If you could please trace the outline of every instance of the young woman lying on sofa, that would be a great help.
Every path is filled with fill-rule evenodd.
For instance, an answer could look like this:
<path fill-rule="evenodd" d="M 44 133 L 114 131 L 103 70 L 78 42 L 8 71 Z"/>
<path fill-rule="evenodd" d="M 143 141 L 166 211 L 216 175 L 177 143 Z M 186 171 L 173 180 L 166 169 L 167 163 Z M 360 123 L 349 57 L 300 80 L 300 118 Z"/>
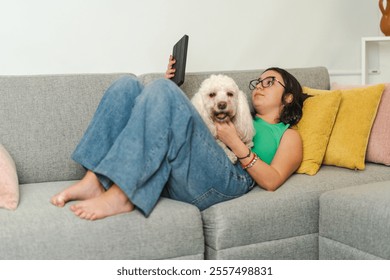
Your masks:
<path fill-rule="evenodd" d="M 240 160 L 240 164 L 232 164 L 215 140 L 188 98 L 169 78 L 174 75 L 174 59 L 170 57 L 165 79 L 157 80 L 144 87 L 140 82 L 129 77 L 124 77 L 113 83 L 106 91 L 87 130 L 71 157 L 87 169 L 85 176 L 78 182 L 52 197 L 51 203 L 61 208 L 70 200 L 81 200 L 69 208 L 82 219 L 93 220 L 131 211 L 136 207 L 146 216 L 151 213 L 161 195 L 193 204 L 202 210 L 214 204 L 242 196 L 256 185 L 273 192 L 299 167 L 302 159 L 302 143 L 298 132 L 288 128 L 300 120 L 302 113 L 302 105 L 307 95 L 303 94 L 301 86 L 296 78 L 283 69 L 271 68 L 261 73 L 259 78 L 250 82 L 253 106 L 256 114 L 255 121 L 259 122 L 264 140 L 274 142 L 272 146 L 265 146 L 260 143 L 253 143 L 266 151 L 272 150 L 274 156 L 266 162 L 248 149 L 238 136 L 233 123 L 218 124 L 218 138 L 228 146 Z"/>

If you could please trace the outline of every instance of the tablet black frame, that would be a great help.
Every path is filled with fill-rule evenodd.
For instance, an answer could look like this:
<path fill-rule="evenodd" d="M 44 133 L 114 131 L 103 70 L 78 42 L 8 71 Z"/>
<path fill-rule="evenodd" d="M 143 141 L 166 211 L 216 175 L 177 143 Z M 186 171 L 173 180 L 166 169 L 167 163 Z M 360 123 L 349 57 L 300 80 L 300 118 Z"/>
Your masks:
<path fill-rule="evenodd" d="M 173 57 L 176 61 L 174 65 L 173 66 L 176 70 L 175 75 L 171 80 L 175 82 L 178 86 L 181 86 L 184 82 L 185 78 L 185 74 L 187 55 L 189 36 L 185 35 L 174 45 L 173 50 Z"/>

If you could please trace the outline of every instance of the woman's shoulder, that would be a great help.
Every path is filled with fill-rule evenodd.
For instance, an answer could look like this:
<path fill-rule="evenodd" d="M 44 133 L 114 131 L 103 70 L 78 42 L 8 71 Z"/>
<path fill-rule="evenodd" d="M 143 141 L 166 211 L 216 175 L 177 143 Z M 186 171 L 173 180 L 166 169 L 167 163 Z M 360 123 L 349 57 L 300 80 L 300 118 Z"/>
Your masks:
<path fill-rule="evenodd" d="M 294 166 L 297 165 L 296 167 L 297 169 L 302 160 L 303 154 L 303 145 L 301 137 L 298 131 L 294 129 L 290 128 L 285 131 L 285 132 L 281 140 L 279 148 L 283 154 L 287 155 L 288 157 L 294 161 Z"/>
<path fill-rule="evenodd" d="M 302 145 L 302 140 L 300 135 L 298 131 L 292 128 L 288 128 L 284 133 L 282 139 L 285 143 L 286 139 L 289 142 L 298 143 L 296 144 Z"/>

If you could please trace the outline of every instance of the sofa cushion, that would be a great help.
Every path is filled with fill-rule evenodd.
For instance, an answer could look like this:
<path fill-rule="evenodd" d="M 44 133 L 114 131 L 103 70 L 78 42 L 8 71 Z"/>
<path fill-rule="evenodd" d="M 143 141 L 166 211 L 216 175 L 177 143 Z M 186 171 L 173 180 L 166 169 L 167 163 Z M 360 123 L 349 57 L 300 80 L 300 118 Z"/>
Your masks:
<path fill-rule="evenodd" d="M 320 207 L 319 232 L 321 240 L 320 245 L 320 259 L 390 259 L 390 181 L 384 181 L 346 188 L 324 193 L 320 198 Z"/>
<path fill-rule="evenodd" d="M 254 259 L 266 258 L 271 259 L 318 259 L 318 240 L 316 236 L 318 232 L 319 200 L 320 195 L 326 191 L 365 183 L 390 180 L 390 172 L 387 166 L 368 163 L 365 171 L 358 171 L 330 166 L 323 166 L 315 176 L 309 176 L 302 174 L 293 174 L 276 192 L 267 192 L 257 187 L 247 194 L 239 198 L 212 206 L 202 212 L 206 245 L 206 258 L 220 259 L 225 258 L 243 258 L 247 254 Z M 267 248 L 273 243 L 282 244 L 282 240 L 289 244 L 289 239 L 302 236 L 299 243 L 290 254 L 288 248 L 280 255 L 277 250 L 265 255 L 262 248 Z"/>
<path fill-rule="evenodd" d="M 0 76 L 0 124 L 1 142 L 13 156 L 21 184 L 50 181 L 70 180 L 79 179 L 85 172 L 82 168 L 71 160 L 70 156 L 92 117 L 105 89 L 115 80 L 124 74 L 77 74 L 71 75 Z"/>
<path fill-rule="evenodd" d="M 302 118 L 297 125 L 292 128 L 295 129 L 300 133 L 303 145 L 303 157 L 302 162 L 296 173 L 302 173 L 310 175 L 315 175 L 321 167 L 331 133 L 335 122 L 341 99 L 341 93 L 337 91 L 315 90 L 304 86 L 303 91 L 312 96 L 304 101 L 303 112 Z"/>
<path fill-rule="evenodd" d="M 51 182 L 47 183 L 20 185 L 21 197 L 20 204 L 17 211 L 0 211 L 1 240 L 0 245 L 0 259 L 68 259 L 72 260 L 87 259 L 171 259 L 179 258 L 192 259 L 204 259 L 204 243 L 202 223 L 199 210 L 194 206 L 165 198 L 162 198 L 150 216 L 146 218 L 138 211 L 117 215 L 93 222 L 80 219 L 69 210 L 67 205 L 63 208 L 56 207 L 49 203 L 50 197 L 74 182 Z"/>
<path fill-rule="evenodd" d="M 310 234 L 277 240 L 275 240 L 241 246 L 219 250 L 215 250 L 209 247 L 206 248 L 208 259 L 239 260 L 245 259 L 246 260 L 260 260 L 258 259 L 267 260 L 273 259 L 284 260 L 301 259 L 305 260 L 310 259 L 317 259 L 318 251 L 318 233 Z"/>
<path fill-rule="evenodd" d="M 361 170 L 365 168 L 365 158 L 370 132 L 373 124 L 384 87 L 384 84 L 363 88 L 341 90 L 342 94 L 342 99 L 338 113 L 328 145 L 325 155 L 323 164 L 332 165 Z"/>
<path fill-rule="evenodd" d="M 390 83 L 386 84 L 384 92 L 383 91 L 381 102 L 378 109 L 374 124 L 373 124 L 367 148 L 366 157 L 366 161 L 385 164 L 390 166 Z"/>
<path fill-rule="evenodd" d="M 15 163 L 10 155 L 3 145 L 0 144 L 0 208 L 6 208 L 4 209 L 14 210 L 17 208 L 19 201 L 19 189 L 18 180 Z"/>
<path fill-rule="evenodd" d="M 372 127 L 367 148 L 366 157 L 366 161 L 390 165 L 390 83 L 387 83 L 384 90 L 374 123 Z M 331 88 L 338 89 L 342 89 L 359 88 L 363 85 L 355 86 L 357 85 L 344 85 L 333 83 Z"/>

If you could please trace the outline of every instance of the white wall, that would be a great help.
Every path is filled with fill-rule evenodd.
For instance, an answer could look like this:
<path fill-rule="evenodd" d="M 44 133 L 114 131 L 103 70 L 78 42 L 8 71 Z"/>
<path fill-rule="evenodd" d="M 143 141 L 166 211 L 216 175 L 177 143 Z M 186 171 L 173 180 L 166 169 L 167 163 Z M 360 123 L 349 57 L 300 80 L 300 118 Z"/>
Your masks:
<path fill-rule="evenodd" d="M 283 67 L 305 67 L 323 65 L 327 67 L 332 74 L 332 80 L 360 82 L 360 37 L 365 36 L 382 36 L 379 27 L 380 14 L 377 0 L 328 0 L 324 1 L 302 0 L 158 0 L 23 0 L 0 0 L 0 75 L 115 72 L 132 72 L 136 74 L 165 71 L 168 56 L 171 52 L 172 46 L 185 32 L 190 36 L 189 54 L 187 64 L 187 71 L 229 70 L 236 69 L 256 69 L 275 65 Z M 383 63 L 383 58 L 374 58 L 377 68 L 389 68 L 389 64 Z"/>

